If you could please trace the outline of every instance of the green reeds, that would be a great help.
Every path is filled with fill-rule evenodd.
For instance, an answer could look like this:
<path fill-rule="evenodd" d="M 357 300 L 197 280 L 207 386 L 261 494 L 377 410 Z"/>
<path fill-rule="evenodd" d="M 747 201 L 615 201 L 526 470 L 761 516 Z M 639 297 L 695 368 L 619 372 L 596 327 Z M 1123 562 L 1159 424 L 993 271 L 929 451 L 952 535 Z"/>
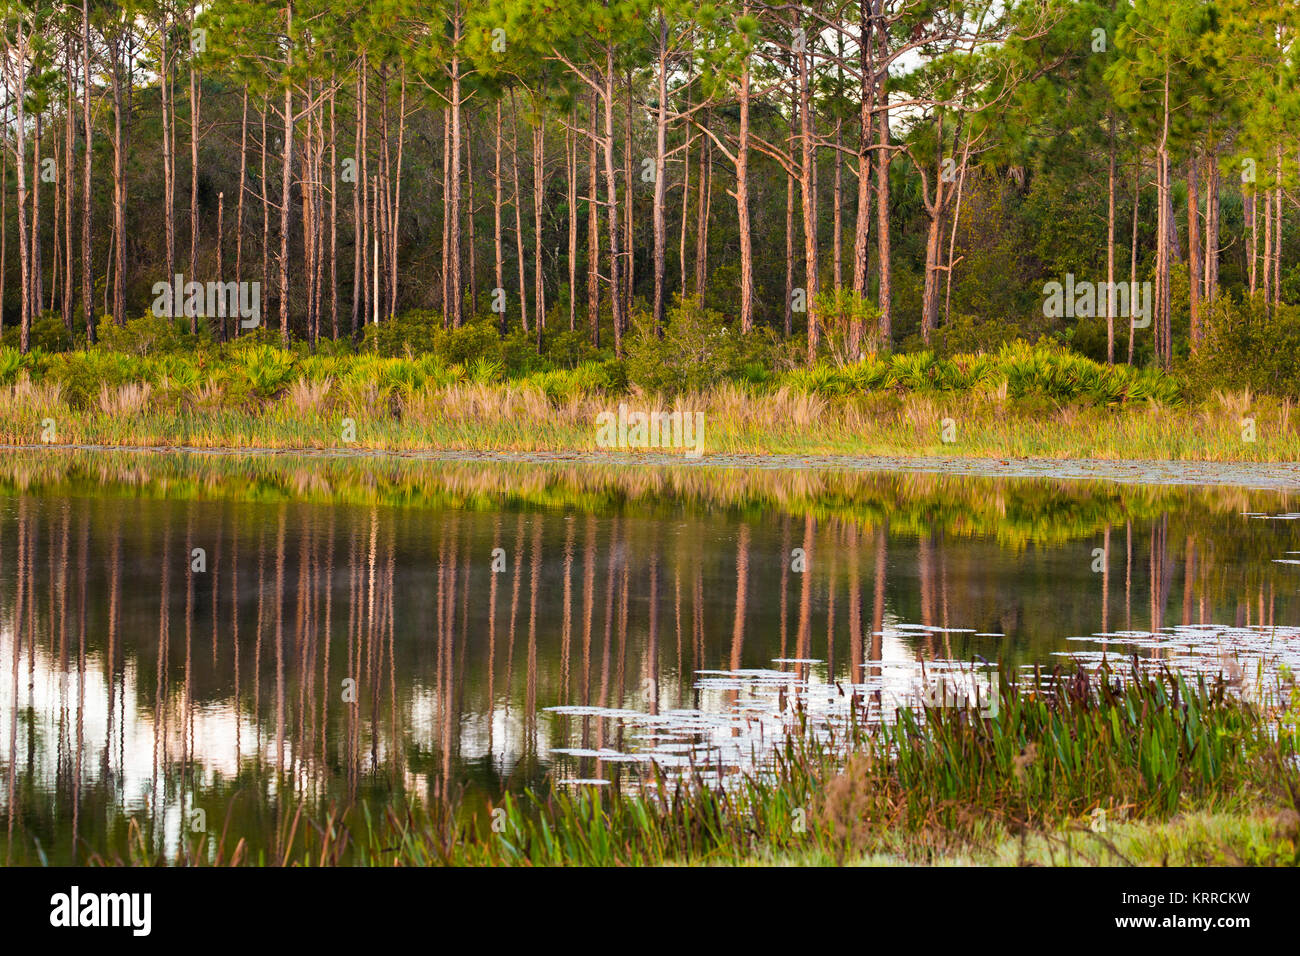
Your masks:
<path fill-rule="evenodd" d="M 215 845 L 202 837 L 171 860 L 158 860 L 137 837 L 114 862 L 279 865 L 672 865 L 880 862 L 1026 862 L 1162 862 L 1176 849 L 1184 862 L 1297 863 L 1297 757 L 1293 735 L 1277 735 L 1262 712 L 1216 683 L 1187 681 L 1168 672 L 1139 672 L 1135 661 L 1129 678 L 1119 682 L 1106 670 L 1022 686 L 1003 680 L 996 717 L 969 707 L 905 709 L 883 724 L 858 724 L 834 739 L 792 734 L 763 772 L 733 775 L 722 787 L 702 767 L 672 778 L 652 772 L 634 793 L 613 788 L 557 787 L 505 795 L 496 803 L 458 798 L 373 811 L 365 804 L 306 814 L 302 806 L 281 808 L 272 846 L 250 853 L 242 837 L 224 830 Z"/>

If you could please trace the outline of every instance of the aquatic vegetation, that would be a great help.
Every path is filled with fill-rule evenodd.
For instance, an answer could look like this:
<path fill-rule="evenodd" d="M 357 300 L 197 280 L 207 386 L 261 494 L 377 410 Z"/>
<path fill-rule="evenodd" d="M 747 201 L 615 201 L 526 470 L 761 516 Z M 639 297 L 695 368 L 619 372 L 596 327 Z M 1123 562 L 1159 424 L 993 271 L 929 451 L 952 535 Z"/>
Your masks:
<path fill-rule="evenodd" d="M 1180 853 L 1183 862 L 1238 861 L 1263 865 L 1300 864 L 1300 787 L 1293 741 L 1274 736 L 1260 711 L 1230 694 L 1223 685 L 1135 672 L 1128 677 L 1060 674 L 1039 688 L 1004 686 L 997 717 L 962 707 L 901 710 L 894 722 L 854 728 L 837 740 L 790 735 L 768 768 L 717 787 L 699 769 L 671 777 L 652 771 L 634 794 L 587 785 L 561 787 L 553 783 L 490 801 L 452 796 L 429 805 L 410 804 L 374 814 L 367 805 L 334 806 L 315 816 L 300 805 L 279 809 L 276 846 L 253 858 L 241 841 L 230 847 L 227 834 L 190 840 L 172 859 L 162 859 L 129 827 L 118 855 L 96 857 L 99 863 L 222 865 L 616 865 L 897 862 L 1021 862 L 1056 851 L 1064 862 L 1158 863 Z"/>

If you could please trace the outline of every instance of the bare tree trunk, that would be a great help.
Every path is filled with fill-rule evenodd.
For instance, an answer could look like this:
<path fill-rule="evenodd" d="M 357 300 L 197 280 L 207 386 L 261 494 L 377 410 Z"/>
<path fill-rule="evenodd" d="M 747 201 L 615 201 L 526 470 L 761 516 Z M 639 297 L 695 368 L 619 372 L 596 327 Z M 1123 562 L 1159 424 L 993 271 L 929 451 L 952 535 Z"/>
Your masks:
<path fill-rule="evenodd" d="M 391 176 L 394 184 L 389 216 L 390 222 L 391 238 L 389 247 L 391 276 L 389 293 L 390 297 L 388 314 L 392 316 L 396 315 L 399 286 L 398 268 L 399 264 L 399 233 L 403 158 L 404 152 L 407 91 L 405 71 L 403 67 L 400 89 L 398 139 L 395 175 Z M 457 298 L 456 311 L 460 314 L 459 234 L 457 234 L 456 262 L 456 288 Z M 456 191 L 459 187 L 458 173 L 456 179 Z M 459 128 L 457 121 L 457 137 Z"/>
<path fill-rule="evenodd" d="M 9 124 L 0 122 L 0 173 L 0 335 L 2 335 L 4 326 L 4 308 L 7 295 L 6 270 L 7 254 L 7 179 L 9 140 L 8 136 Z M 6 101 L 8 97 L 8 70 L 4 70 L 3 89 Z"/>
<path fill-rule="evenodd" d="M 701 139 L 699 183 L 698 187 L 694 289 L 701 305 L 704 303 L 707 290 L 708 228 L 709 222 L 709 198 L 712 187 L 711 150 L 712 143 L 709 135 L 703 135 Z M 710 125 L 710 117 L 706 110 L 703 121 L 706 128 Z"/>
<path fill-rule="evenodd" d="M 463 323 L 463 299 L 461 283 L 460 161 L 461 157 L 460 62 L 458 56 L 453 55 L 451 63 L 452 77 L 450 99 L 450 117 L 451 131 L 448 217 L 450 221 L 449 233 L 451 281 L 451 305 L 453 326 L 459 328 Z M 458 44 L 460 36 L 460 21 L 458 15 L 454 20 L 454 39 Z"/>
<path fill-rule="evenodd" d="M 1272 272 L 1273 254 L 1272 250 L 1273 222 L 1272 199 L 1271 191 L 1265 189 L 1263 196 L 1263 203 L 1264 237 L 1263 242 L 1261 287 L 1265 305 L 1272 301 Z"/>
<path fill-rule="evenodd" d="M 450 236 L 450 172 L 451 158 L 450 107 L 442 109 L 442 155 L 441 160 L 443 196 L 443 212 L 441 230 L 441 296 L 442 324 L 444 328 L 451 327 L 452 311 Z"/>
<path fill-rule="evenodd" d="M 598 98 L 593 91 L 590 99 L 589 118 L 590 126 L 588 176 L 588 192 L 587 291 L 588 295 L 587 308 L 591 340 L 594 347 L 599 347 L 599 311 L 600 293 L 599 276 L 600 242 L 598 191 L 598 141 L 596 130 Z"/>
<path fill-rule="evenodd" d="M 40 216 L 41 145 L 43 130 L 43 115 L 38 111 L 35 115 L 34 137 L 32 141 L 33 155 L 32 162 L 31 195 L 32 199 L 30 256 L 31 260 L 31 276 L 30 276 L 33 317 L 38 317 L 44 310 L 42 258 L 41 249 Z"/>
<path fill-rule="evenodd" d="M 10 50 L 7 43 L 4 53 L 6 80 L 10 79 L 10 71 L 16 74 L 15 82 L 6 84 L 13 93 L 16 118 L 15 127 L 14 151 L 17 182 L 17 214 L 21 286 L 20 351 L 24 355 L 30 351 L 31 305 L 30 263 L 26 211 L 27 202 L 26 163 L 26 122 L 25 104 L 27 85 L 28 56 L 30 52 L 30 36 L 24 34 L 24 22 L 19 20 L 15 28 L 15 39 Z"/>
<path fill-rule="evenodd" d="M 501 166 L 502 138 L 502 105 L 498 98 L 495 111 L 494 156 L 494 273 L 495 284 L 493 300 L 504 293 L 504 259 L 502 217 L 503 194 Z M 507 333 L 506 312 L 502 310 L 500 322 L 500 332 L 503 337 Z"/>
<path fill-rule="evenodd" d="M 171 60 L 169 41 L 169 23 L 164 16 L 161 37 L 161 56 L 159 84 L 160 88 L 163 157 L 164 230 L 165 234 L 166 280 L 171 283 L 175 274 L 175 213 L 174 200 L 175 162 L 173 132 L 175 107 L 172 101 Z M 178 303 L 173 303 L 173 310 L 177 307 Z"/>
<path fill-rule="evenodd" d="M 270 254 L 270 209 L 268 167 L 268 141 L 267 118 L 271 108 L 269 96 L 264 96 L 261 112 L 261 192 L 262 206 L 261 281 L 262 315 L 266 315 L 269 298 Z"/>
<path fill-rule="evenodd" d="M 736 156 L 736 196 L 741 264 L 740 287 L 740 324 L 742 333 L 750 333 L 754 327 L 754 260 L 749 200 L 750 101 L 751 79 L 748 55 L 741 68 L 739 95 L 739 117 Z M 747 3 L 743 9 L 743 15 L 748 16 L 749 7 Z"/>
<path fill-rule="evenodd" d="M 190 128 L 191 185 L 190 208 L 190 236 L 189 269 L 191 281 L 198 281 L 197 251 L 198 237 L 198 140 L 201 109 L 201 89 L 197 83 L 196 71 L 191 66 L 189 73 Z M 198 320 L 197 313 L 191 317 L 191 333 L 198 333 Z"/>
<path fill-rule="evenodd" d="M 218 192 L 218 209 L 216 243 L 216 270 L 217 282 L 222 280 L 224 261 L 223 254 L 224 218 L 224 192 Z M 220 323 L 219 328 L 219 341 L 224 342 L 228 340 L 227 310 L 223 299 L 222 304 L 219 308 Z"/>
<path fill-rule="evenodd" d="M 279 295 L 279 315 L 282 345 L 287 348 L 290 340 L 289 321 L 290 317 L 289 298 L 289 242 L 292 166 L 293 131 L 294 125 L 292 84 L 285 80 L 283 115 L 284 122 L 282 166 L 282 203 L 280 213 Z M 286 48 L 286 77 L 292 75 L 292 36 L 293 2 L 289 0 L 286 7 L 286 34 L 291 38 Z"/>
<path fill-rule="evenodd" d="M 576 107 L 571 110 L 569 127 L 566 137 L 566 192 L 568 211 L 568 241 L 569 309 L 570 331 L 576 331 L 576 297 L 578 233 L 577 202 L 577 135 L 576 131 L 577 111 Z"/>
<path fill-rule="evenodd" d="M 1134 185 L 1132 227 L 1130 262 L 1130 290 L 1136 289 L 1137 271 L 1138 231 L 1140 202 L 1140 192 L 1142 176 L 1142 164 L 1139 160 L 1136 168 Z M 1134 360 L 1136 311 L 1130 302 L 1130 314 L 1127 362 L 1131 366 Z"/>
<path fill-rule="evenodd" d="M 784 335 L 787 340 L 793 335 L 793 294 L 795 247 L 794 208 L 794 189 L 795 181 L 792 173 L 787 172 L 786 183 L 785 233 L 786 239 L 785 260 Z"/>
<path fill-rule="evenodd" d="M 654 273 L 653 320 L 656 334 L 662 334 L 665 316 L 666 236 L 666 161 L 668 73 L 668 24 L 661 10 L 658 23 L 657 78 L 657 91 L 654 200 L 652 213 L 653 227 L 653 269 Z"/>
<path fill-rule="evenodd" d="M 114 253 L 115 261 L 113 291 L 113 320 L 118 327 L 125 326 L 125 277 L 126 269 L 125 246 L 125 210 L 127 198 L 127 190 L 125 168 L 125 154 L 126 146 L 123 127 L 124 111 L 124 86 L 121 74 L 122 60 L 120 46 L 115 44 L 112 86 L 114 105 Z"/>
<path fill-rule="evenodd" d="M 471 315 L 476 316 L 479 311 L 475 209 L 474 165 L 472 152 L 473 136 L 472 112 L 466 116 L 466 129 L 463 137 L 465 150 L 466 185 L 465 214 L 464 218 L 467 226 L 467 255 L 469 292 L 471 304 Z"/>
<path fill-rule="evenodd" d="M 1244 198 L 1250 209 L 1249 218 L 1250 241 L 1249 256 L 1249 290 L 1252 297 L 1256 293 L 1258 280 L 1259 240 L 1258 219 L 1258 198 L 1256 189 L 1252 186 L 1251 193 Z"/>
<path fill-rule="evenodd" d="M 545 172 L 544 137 L 545 115 L 543 102 L 539 99 L 538 106 L 538 126 L 533 132 L 534 173 L 533 180 L 534 246 L 534 289 L 536 341 L 539 354 L 542 346 L 542 335 L 545 324 L 546 308 L 543 269 L 543 236 L 542 213 L 545 188 Z"/>
<path fill-rule="evenodd" d="M 331 86 L 329 98 L 330 187 L 330 205 L 329 209 L 330 231 L 330 290 L 331 312 L 331 332 L 334 342 L 339 339 L 337 244 L 337 148 L 336 103 L 337 84 L 331 76 Z"/>
<path fill-rule="evenodd" d="M 1218 146 L 1208 155 L 1207 170 L 1207 194 L 1204 298 L 1209 302 L 1213 302 L 1217 297 L 1220 252 L 1219 247 L 1219 189 L 1220 177 L 1218 165 Z"/>
<path fill-rule="evenodd" d="M 64 159 L 60 183 L 64 200 L 64 218 L 63 289 L 60 302 L 65 326 L 71 337 L 73 332 L 73 197 L 75 190 L 75 177 L 73 173 L 74 138 L 74 75 L 72 55 L 72 43 L 70 36 L 65 44 L 65 78 L 66 82 Z"/>
<path fill-rule="evenodd" d="M 241 117 L 240 155 L 236 222 L 235 282 L 243 282 L 243 244 L 244 222 L 244 205 L 247 171 L 248 96 L 246 87 L 242 94 Z M 232 328 L 235 336 L 240 335 L 241 323 L 237 321 Z M 224 276 L 219 276 L 220 280 L 224 282 Z"/>
<path fill-rule="evenodd" d="M 1275 181 L 1277 185 L 1275 191 L 1275 208 L 1276 220 L 1274 250 L 1275 261 L 1273 270 L 1274 278 L 1274 288 L 1273 303 L 1275 308 L 1280 307 L 1281 303 L 1281 263 L 1283 240 L 1283 210 L 1282 203 L 1283 197 L 1282 174 L 1282 148 L 1280 142 L 1275 146 L 1276 152 Z"/>
<path fill-rule="evenodd" d="M 90 68 L 90 0 L 82 0 L 82 80 L 86 86 L 82 93 L 82 134 L 85 139 L 85 154 L 82 158 L 82 309 L 86 316 L 86 341 L 92 346 L 98 338 L 95 327 L 95 308 L 91 301 L 92 287 L 90 257 L 91 162 L 93 133 L 91 127 L 90 99 L 91 93 Z M 0 250 L 0 259 L 5 255 Z"/>
<path fill-rule="evenodd" d="M 365 97 L 364 92 L 365 60 L 364 54 L 360 60 L 356 84 L 356 104 L 354 114 L 354 149 L 352 175 L 353 197 L 353 267 L 351 332 L 353 339 L 357 338 L 362 320 L 362 304 L 365 292 L 364 257 L 365 250 L 364 221 L 362 214 L 362 206 L 367 183 L 362 165 L 364 148 L 363 139 Z"/>
<path fill-rule="evenodd" d="M 625 223 L 624 247 L 627 265 L 624 289 L 623 308 L 625 317 L 630 315 L 633 295 L 634 275 L 634 217 L 635 197 L 632 172 L 633 162 L 632 152 L 633 148 L 634 115 L 633 110 L 633 72 L 630 66 L 627 73 L 626 98 L 626 120 L 624 134 Z"/>
<path fill-rule="evenodd" d="M 526 334 L 529 330 L 528 319 L 526 270 L 525 263 L 524 240 L 522 228 L 521 194 L 518 163 L 519 142 L 518 137 L 518 116 L 513 88 L 511 94 L 512 144 L 513 201 L 515 217 L 516 247 L 518 283 L 520 295 L 521 327 Z"/>
<path fill-rule="evenodd" d="M 1200 344 L 1202 336 L 1201 319 L 1201 284 L 1202 269 L 1199 212 L 1199 157 L 1194 150 L 1189 160 L 1187 179 L 1187 211 L 1189 250 L 1188 274 L 1189 278 L 1190 336 L 1191 349 L 1194 353 Z"/>
<path fill-rule="evenodd" d="M 875 108 L 878 122 L 876 168 L 877 251 L 879 275 L 878 307 L 880 315 L 879 347 L 887 353 L 892 347 L 892 276 L 890 226 L 890 199 L 889 192 L 890 144 L 888 73 L 883 70 L 875 96 Z M 887 41 L 884 35 L 883 0 L 874 0 L 875 35 L 877 39 L 877 52 L 883 53 Z"/>
<path fill-rule="evenodd" d="M 303 264 L 302 273 L 305 289 L 305 328 L 309 344 L 315 349 L 318 331 L 318 317 L 315 311 L 312 293 L 313 269 L 317 240 L 312 212 L 313 208 L 314 178 L 312 168 L 312 160 L 315 141 L 315 133 L 310 112 L 307 113 L 301 149 L 301 171 L 299 189 L 301 204 L 303 242 L 302 247 Z M 304 95 L 304 102 L 309 105 L 313 97 L 313 82 L 308 78 Z"/>
<path fill-rule="evenodd" d="M 1108 115 L 1108 204 L 1107 227 L 1107 286 L 1108 292 L 1106 301 L 1107 341 L 1107 365 L 1114 365 L 1115 327 L 1114 321 L 1115 303 L 1114 281 L 1115 263 L 1115 220 L 1116 172 L 1115 120 L 1113 115 Z"/>
<path fill-rule="evenodd" d="M 604 152 L 609 234 L 610 284 L 615 353 L 620 359 L 623 355 L 624 308 L 621 295 L 617 184 L 614 160 L 614 53 L 612 45 L 607 45 L 605 50 L 606 56 L 604 103 Z"/>

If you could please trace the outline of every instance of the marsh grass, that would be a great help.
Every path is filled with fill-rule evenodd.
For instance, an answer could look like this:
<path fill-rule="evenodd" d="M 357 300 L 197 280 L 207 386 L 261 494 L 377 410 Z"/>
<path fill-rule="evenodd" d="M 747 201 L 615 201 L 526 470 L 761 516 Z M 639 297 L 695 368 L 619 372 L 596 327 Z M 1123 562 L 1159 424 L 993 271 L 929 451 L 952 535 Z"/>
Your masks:
<path fill-rule="evenodd" d="M 602 392 L 571 391 L 552 394 L 530 383 L 456 383 L 393 387 L 357 379 L 294 380 L 274 399 L 239 398 L 230 383 L 211 378 L 182 387 L 169 380 L 151 392 L 146 385 L 103 386 L 91 407 L 69 404 L 57 385 L 24 380 L 0 388 L 0 443 L 39 444 L 45 417 L 57 421 L 59 443 L 132 447 L 345 448 L 339 423 L 347 416 L 356 422 L 356 448 L 395 450 L 596 451 L 596 414 L 616 409 L 620 401 L 703 412 L 705 453 L 760 453 L 1254 461 L 1300 459 L 1300 433 L 1292 425 L 1289 405 L 1268 398 L 1213 399 L 1197 407 L 1171 406 L 1152 400 L 1117 408 L 1034 399 L 1003 399 L 985 392 L 884 392 L 829 398 L 784 384 L 773 391 L 730 382 L 695 395 L 637 398 Z M 1255 441 L 1248 440 L 1242 426 L 1246 410 L 1254 420 Z M 955 422 L 955 441 L 942 441 L 943 419 Z"/>
<path fill-rule="evenodd" d="M 219 356 L 172 354 L 155 357 L 105 351 L 59 354 L 0 354 L 0 443 L 40 443 L 44 418 L 54 418 L 60 443 L 190 447 L 332 448 L 344 445 L 340 421 L 348 417 L 356 423 L 355 448 L 395 450 L 441 449 L 528 451 L 596 451 L 596 416 L 625 402 L 704 413 L 705 453 L 916 454 L 952 456 L 1204 460 L 1293 460 L 1300 456 L 1300 433 L 1291 426 L 1291 401 L 1218 390 L 1202 401 L 1189 402 L 1178 380 L 1157 370 L 1102 366 L 1063 349 L 1015 344 L 994 352 L 942 358 L 928 352 L 868 357 L 859 362 L 783 372 L 759 381 L 725 380 L 701 389 L 650 395 L 624 386 L 606 363 L 588 363 L 503 381 L 500 364 L 485 360 L 449 366 L 435 356 L 301 355 L 251 343 Z M 955 441 L 942 440 L 945 418 L 955 422 Z M 1241 427 L 1245 418 L 1255 419 L 1253 442 Z"/>
<path fill-rule="evenodd" d="M 895 723 L 852 726 L 836 739 L 792 733 L 767 770 L 714 785 L 703 767 L 672 778 L 651 772 L 637 792 L 551 786 L 473 803 L 452 797 L 430 806 L 328 808 L 315 815 L 301 805 L 281 808 L 271 849 L 250 854 L 244 841 L 225 831 L 189 842 L 174 859 L 160 860 L 141 837 L 129 838 L 120 856 L 94 858 L 96 863 L 223 865 L 626 865 L 788 863 L 1056 863 L 1210 863 L 1297 864 L 1299 801 L 1294 736 L 1274 734 L 1262 709 L 1233 696 L 1223 684 L 1190 683 L 1169 673 L 1138 672 L 1120 681 L 1104 668 L 1098 676 L 1057 674 L 1032 689 L 1004 683 L 998 716 L 987 718 L 968 708 L 901 710 Z M 1106 827 L 1088 825 L 1104 812 Z"/>

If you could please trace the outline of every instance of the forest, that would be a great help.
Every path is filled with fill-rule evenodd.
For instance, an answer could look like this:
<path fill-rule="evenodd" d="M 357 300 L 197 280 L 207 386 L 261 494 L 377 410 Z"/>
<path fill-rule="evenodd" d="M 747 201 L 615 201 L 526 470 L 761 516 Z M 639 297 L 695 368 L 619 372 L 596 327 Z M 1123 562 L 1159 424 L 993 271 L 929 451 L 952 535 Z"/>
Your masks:
<path fill-rule="evenodd" d="M 1286 241 L 1300 178 L 1294 135 L 1297 5 L 1220 0 L 957 2 L 874 0 L 804 4 L 607 0 L 603 3 L 320 2 L 104 3 L 5 3 L 2 40 L 5 107 L 0 294 L 5 343 L 23 353 L 87 348 L 104 328 L 158 312 L 158 288 L 194 282 L 255 286 L 262 339 L 347 349 L 368 335 L 410 352 L 430 349 L 430 330 L 481 326 L 535 345 L 538 367 L 625 356 L 629 338 L 661 336 L 674 317 L 712 316 L 718 327 L 761 335 L 775 364 L 847 363 L 868 354 L 929 349 L 945 355 L 1049 338 L 1100 362 L 1185 366 L 1282 393 L 1300 384 L 1288 355 L 1251 377 L 1263 354 L 1293 335 L 1297 266 Z M 250 331 L 227 309 L 179 308 L 166 310 L 181 332 L 220 342 Z M 1049 307 L 1050 287 L 1101 289 L 1090 309 Z"/>

